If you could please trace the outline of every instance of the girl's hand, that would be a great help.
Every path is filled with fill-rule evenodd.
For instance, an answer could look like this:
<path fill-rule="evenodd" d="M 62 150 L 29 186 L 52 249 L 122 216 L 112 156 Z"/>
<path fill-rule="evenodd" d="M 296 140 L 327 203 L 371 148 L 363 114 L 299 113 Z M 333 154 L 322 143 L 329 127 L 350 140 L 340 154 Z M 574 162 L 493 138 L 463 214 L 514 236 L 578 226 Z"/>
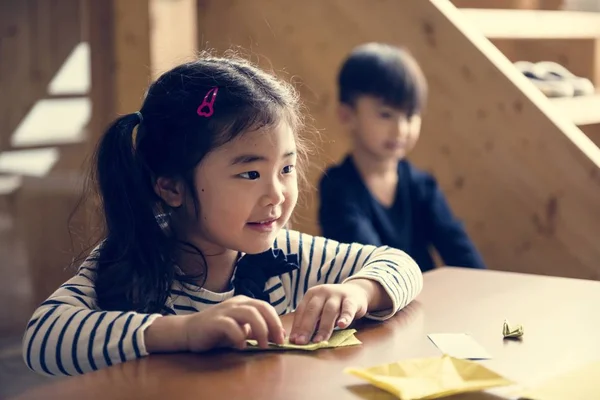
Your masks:
<path fill-rule="evenodd" d="M 242 296 L 236 296 L 219 304 L 208 308 L 200 312 L 185 316 L 186 320 L 184 326 L 188 351 L 199 352 L 219 347 L 234 347 L 240 349 L 246 348 L 246 339 L 255 339 L 260 347 L 266 348 L 269 341 L 279 344 L 283 344 L 285 333 L 281 321 L 274 308 L 266 302 Z"/>
<path fill-rule="evenodd" d="M 343 284 L 326 284 L 313 287 L 308 290 L 296 310 L 290 338 L 291 342 L 297 344 L 306 344 L 311 341 L 318 342 L 329 339 L 335 326 L 343 329 L 349 326 L 354 319 L 362 318 L 368 312 L 369 298 L 369 291 L 358 282 L 350 281 Z"/>

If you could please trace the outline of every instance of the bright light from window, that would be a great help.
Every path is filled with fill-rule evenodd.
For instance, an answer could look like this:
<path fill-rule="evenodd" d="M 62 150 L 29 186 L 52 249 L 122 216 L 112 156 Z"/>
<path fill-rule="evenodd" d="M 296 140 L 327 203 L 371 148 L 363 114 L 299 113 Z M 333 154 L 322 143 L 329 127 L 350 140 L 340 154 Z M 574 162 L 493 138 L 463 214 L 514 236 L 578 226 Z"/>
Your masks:
<path fill-rule="evenodd" d="M 41 149 L 35 149 L 8 151 L 0 153 L 0 172 L 4 173 L 24 175 L 38 177 L 42 177 L 46 175 L 59 159 L 59 151 L 55 148 L 43 148 Z"/>
<path fill-rule="evenodd" d="M 84 129 L 91 117 L 91 103 L 89 99 L 83 97 L 72 99 L 47 99 L 38 101 L 19 125 L 11 138 L 11 145 L 15 147 L 73 143 L 83 141 Z"/>
<path fill-rule="evenodd" d="M 48 93 L 52 95 L 67 94 L 87 94 L 90 89 L 90 51 L 88 43 L 82 42 L 75 47 L 67 59 L 48 86 Z"/>
<path fill-rule="evenodd" d="M 0 175 L 0 195 L 5 195 L 9 194 L 13 192 L 21 186 L 22 180 L 22 176 L 10 175 Z"/>

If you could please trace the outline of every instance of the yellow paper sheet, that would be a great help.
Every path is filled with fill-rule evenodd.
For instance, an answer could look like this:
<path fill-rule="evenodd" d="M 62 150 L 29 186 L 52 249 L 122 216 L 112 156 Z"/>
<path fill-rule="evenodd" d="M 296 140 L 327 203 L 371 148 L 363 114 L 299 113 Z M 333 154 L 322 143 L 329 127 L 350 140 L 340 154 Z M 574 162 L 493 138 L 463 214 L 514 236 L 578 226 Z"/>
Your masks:
<path fill-rule="evenodd" d="M 514 383 L 496 373 L 473 361 L 454 358 L 444 354 L 442 357 L 438 357 L 407 360 L 395 363 L 378 366 L 366 369 L 348 368 L 346 372 L 364 379 L 368 381 L 375 386 L 392 394 L 403 400 L 433 399 L 460 393 L 483 390 L 501 386 L 511 385 Z"/>
<path fill-rule="evenodd" d="M 505 320 L 503 324 L 503 336 L 506 338 L 518 338 L 522 337 L 524 333 L 524 329 L 523 326 L 518 324 L 514 326 L 511 326 L 508 321 Z"/>
<path fill-rule="evenodd" d="M 351 346 L 362 344 L 354 335 L 357 331 L 354 329 L 348 329 L 344 330 L 334 331 L 331 337 L 328 341 L 324 341 L 317 343 L 311 343 L 304 345 L 291 344 L 287 337 L 283 345 L 278 345 L 273 343 L 269 343 L 269 346 L 265 349 L 258 347 L 258 344 L 256 340 L 247 340 L 247 346 L 246 350 L 258 351 L 271 350 L 291 350 L 312 351 L 320 349 Z"/>
<path fill-rule="evenodd" d="M 548 380 L 538 386 L 520 393 L 520 399 L 549 400 L 590 400 L 600 398 L 600 362 L 595 362 L 560 376 Z"/>

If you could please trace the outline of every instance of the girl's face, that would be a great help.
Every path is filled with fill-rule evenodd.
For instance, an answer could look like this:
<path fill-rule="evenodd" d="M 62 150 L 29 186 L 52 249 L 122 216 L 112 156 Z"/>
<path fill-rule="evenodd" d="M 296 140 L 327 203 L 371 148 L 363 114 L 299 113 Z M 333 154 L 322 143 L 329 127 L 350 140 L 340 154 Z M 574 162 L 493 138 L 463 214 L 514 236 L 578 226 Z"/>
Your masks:
<path fill-rule="evenodd" d="M 287 223 L 296 204 L 298 195 L 296 164 L 296 145 L 294 133 L 286 123 L 280 124 L 245 133 L 241 136 L 209 153 L 195 169 L 195 184 L 200 207 L 198 219 L 194 213 L 193 200 L 187 196 L 188 221 L 194 221 L 185 227 L 185 239 L 198 245 L 207 254 L 218 252 L 223 249 L 229 249 L 254 254 L 265 251 L 272 246 L 279 230 Z"/>

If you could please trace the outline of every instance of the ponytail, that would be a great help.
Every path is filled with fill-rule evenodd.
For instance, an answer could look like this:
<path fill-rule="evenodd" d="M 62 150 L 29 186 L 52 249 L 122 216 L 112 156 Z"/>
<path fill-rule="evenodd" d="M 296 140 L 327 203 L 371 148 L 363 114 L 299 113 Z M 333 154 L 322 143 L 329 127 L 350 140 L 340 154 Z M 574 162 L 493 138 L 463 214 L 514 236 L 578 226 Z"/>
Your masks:
<path fill-rule="evenodd" d="M 94 162 L 95 169 L 94 173 L 102 204 L 106 237 L 95 257 L 98 266 L 95 284 L 99 307 L 104 310 L 131 310 L 141 312 L 159 312 L 166 301 L 174 274 L 172 255 L 172 240 L 166 235 L 157 219 L 160 201 L 154 191 L 151 172 L 135 150 L 134 130 L 142 120 L 138 113 L 122 116 L 112 124 L 101 139 L 96 152 Z"/>

